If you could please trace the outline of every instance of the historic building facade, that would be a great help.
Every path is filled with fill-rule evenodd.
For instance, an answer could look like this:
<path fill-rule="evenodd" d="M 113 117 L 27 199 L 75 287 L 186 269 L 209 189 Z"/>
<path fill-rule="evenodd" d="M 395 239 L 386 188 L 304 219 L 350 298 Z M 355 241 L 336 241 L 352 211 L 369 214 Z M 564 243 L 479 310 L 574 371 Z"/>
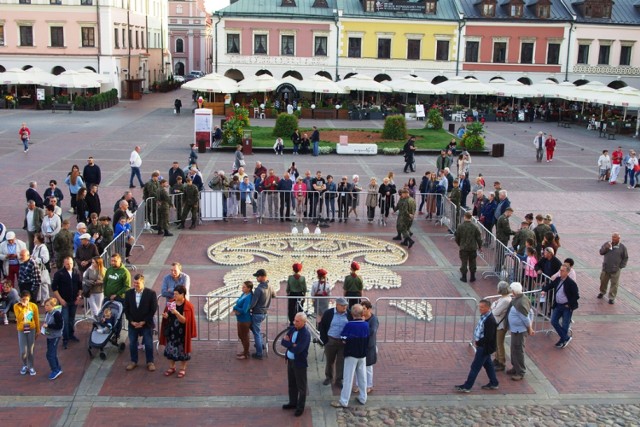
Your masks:
<path fill-rule="evenodd" d="M 172 73 L 178 75 L 185 75 L 192 71 L 202 71 L 206 73 L 212 72 L 213 64 L 213 47 L 211 15 L 205 9 L 204 0 L 173 0 L 168 3 L 169 48 L 172 58 Z"/>

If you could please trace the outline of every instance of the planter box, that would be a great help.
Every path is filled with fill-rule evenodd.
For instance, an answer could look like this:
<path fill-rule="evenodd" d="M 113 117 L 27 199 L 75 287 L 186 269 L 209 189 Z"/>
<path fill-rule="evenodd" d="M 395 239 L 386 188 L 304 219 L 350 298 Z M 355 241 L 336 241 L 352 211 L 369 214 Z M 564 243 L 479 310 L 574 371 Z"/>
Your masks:
<path fill-rule="evenodd" d="M 348 120 L 349 118 L 349 111 L 346 109 L 338 109 L 337 112 L 337 119 L 344 120 Z"/>
<path fill-rule="evenodd" d="M 484 117 L 486 121 L 496 121 L 497 119 L 496 114 L 494 113 L 487 113 L 489 114 L 485 114 Z"/>
<path fill-rule="evenodd" d="M 314 118 L 317 119 L 334 119 L 336 116 L 335 110 L 327 109 L 316 109 L 314 112 Z"/>
<path fill-rule="evenodd" d="M 380 111 L 369 111 L 368 116 L 370 120 L 381 120 L 385 118 L 384 113 L 383 113 Z"/>
<path fill-rule="evenodd" d="M 312 111 L 310 108 L 301 108 L 301 118 L 304 119 L 311 119 L 313 118 Z"/>
<path fill-rule="evenodd" d="M 416 120 L 416 113 L 405 113 L 405 119 L 408 120 Z"/>

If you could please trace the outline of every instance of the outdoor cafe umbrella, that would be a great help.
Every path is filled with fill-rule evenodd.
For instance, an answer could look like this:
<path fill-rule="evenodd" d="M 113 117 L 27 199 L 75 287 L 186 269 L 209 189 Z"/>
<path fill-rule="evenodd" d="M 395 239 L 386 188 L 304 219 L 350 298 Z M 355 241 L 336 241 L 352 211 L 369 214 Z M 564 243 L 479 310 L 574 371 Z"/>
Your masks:
<path fill-rule="evenodd" d="M 12 68 L 0 74 L 0 84 L 5 85 L 46 85 L 47 83 L 43 77 L 35 73 L 29 73 L 19 68 Z"/>
<path fill-rule="evenodd" d="M 40 83 L 37 83 L 42 86 L 50 86 L 50 82 L 54 75 L 41 69 L 38 67 L 32 67 L 24 71 L 32 78 Z"/>
<path fill-rule="evenodd" d="M 107 76 L 101 75 L 91 70 L 86 68 L 81 68 L 83 69 L 77 70 L 78 73 L 82 75 L 98 82 L 101 84 L 108 83 L 110 80 Z"/>
<path fill-rule="evenodd" d="M 430 95 L 437 94 L 437 95 L 446 94 L 446 91 L 440 87 L 431 83 L 426 79 L 411 75 L 406 75 L 397 79 L 383 83 L 395 92 L 404 93 L 409 93 Z"/>
<path fill-rule="evenodd" d="M 350 77 L 339 82 L 338 85 L 347 91 L 361 91 L 363 95 L 363 105 L 364 103 L 364 92 L 366 91 L 379 93 L 382 92 L 391 92 L 392 90 L 390 87 L 376 81 L 371 77 L 364 74 L 355 74 Z"/>
<path fill-rule="evenodd" d="M 347 91 L 336 83 L 326 77 L 319 75 L 314 75 L 308 79 L 300 80 L 291 76 L 287 76 L 281 80 L 281 83 L 287 83 L 293 85 L 299 92 L 308 92 L 316 94 L 316 98 L 326 93 L 335 94 L 349 93 Z"/>
<path fill-rule="evenodd" d="M 264 102 L 266 102 L 266 92 L 271 92 L 275 90 L 282 83 L 270 75 L 265 73 L 259 76 L 251 76 L 243 80 L 238 83 L 238 92 L 248 93 L 261 92 L 264 94 Z"/>
<path fill-rule="evenodd" d="M 73 88 L 77 89 L 100 88 L 101 84 L 96 80 L 86 76 L 73 70 L 69 70 L 51 78 L 51 86 L 70 89 Z M 73 100 L 73 94 L 70 92 L 70 100 Z"/>
<path fill-rule="evenodd" d="M 447 92 L 447 93 L 457 95 L 493 95 L 497 92 L 495 89 L 473 78 L 465 78 L 460 76 L 456 76 L 436 85 L 439 87 Z M 469 108 L 471 108 L 471 97 L 469 97 Z"/>
<path fill-rule="evenodd" d="M 210 73 L 200 78 L 192 80 L 183 84 L 181 87 L 183 89 L 200 92 L 214 93 L 214 103 L 215 101 L 215 94 L 218 93 L 230 94 L 238 92 L 238 83 L 234 80 L 218 73 Z"/>
<path fill-rule="evenodd" d="M 495 79 L 488 84 L 496 90 L 496 96 L 508 97 L 512 97 L 512 107 L 514 109 L 515 99 L 542 97 L 542 93 L 541 93 L 531 86 L 524 84 L 517 80 L 505 81 L 502 79 Z"/>

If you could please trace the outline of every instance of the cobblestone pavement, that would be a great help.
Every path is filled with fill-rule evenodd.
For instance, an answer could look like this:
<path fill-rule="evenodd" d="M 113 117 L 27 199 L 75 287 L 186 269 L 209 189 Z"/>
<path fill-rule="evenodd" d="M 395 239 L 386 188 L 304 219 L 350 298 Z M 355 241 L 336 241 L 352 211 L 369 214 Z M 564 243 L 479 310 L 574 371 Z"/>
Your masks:
<path fill-rule="evenodd" d="M 636 259 L 640 249 L 639 192 L 622 185 L 610 186 L 596 181 L 596 161 L 602 149 L 638 147 L 638 141 L 624 136 L 609 142 L 582 128 L 560 129 L 553 123 L 487 124 L 488 143 L 505 143 L 505 157 L 474 156 L 470 175 L 483 174 L 488 184 L 500 179 L 515 209 L 512 227 L 528 212 L 552 213 L 563 243 L 558 256 L 575 258 L 581 295 L 579 311 L 575 312 L 572 344 L 564 350 L 554 349 L 554 335 L 541 333 L 527 340 L 527 377 L 518 383 L 499 373 L 500 390 L 480 390 L 487 378 L 481 372 L 472 393 L 460 395 L 452 390 L 465 379 L 474 353 L 464 341 L 413 343 L 420 325 L 387 327 L 375 369 L 375 388 L 366 405 L 337 411 L 329 405 L 339 395 L 339 388 L 322 386 L 325 359 L 316 345 L 310 352 L 308 409 L 300 419 L 279 408 L 286 401 L 286 376 L 282 359 L 271 356 L 262 361 L 235 361 L 235 341 L 196 342 L 186 378 L 179 380 L 162 376 L 166 362 L 157 354 L 158 371 L 152 374 L 140 369 L 125 374 L 127 354 L 108 347 L 106 360 L 89 359 L 85 346 L 90 325 L 86 321 L 77 326 L 81 342 L 60 353 L 64 374 L 55 381 L 48 381 L 44 339 L 36 340 L 36 376 L 20 377 L 14 325 L 0 326 L 0 407 L 4 418 L 16 425 L 63 426 L 100 425 L 107 422 L 113 425 L 333 426 L 354 425 L 460 426 L 505 425 L 521 426 L 602 425 L 639 425 L 640 365 L 637 325 L 640 319 L 640 270 Z M 72 164 L 84 165 L 89 154 L 104 171 L 100 192 L 103 205 L 107 210 L 129 185 L 128 157 L 134 145 L 141 145 L 145 180 L 155 168 L 165 173 L 174 159 L 185 165 L 194 122 L 191 114 L 172 115 L 173 98 L 181 97 L 184 105 L 191 105 L 188 92 L 146 95 L 141 102 L 124 101 L 108 111 L 55 114 L 40 111 L 0 110 L 0 220 L 22 240 L 24 193 L 30 180 L 37 180 L 41 192 L 51 178 L 57 179 L 67 199 L 62 203 L 67 218 L 68 192 L 62 183 Z M 193 230 L 175 230 L 171 239 L 145 233 L 140 240 L 146 249 L 134 249 L 131 259 L 156 291 L 173 261 L 179 261 L 192 279 L 192 294 L 208 292 L 220 286 L 230 268 L 212 264 L 205 254 L 208 246 L 222 239 L 259 232 L 289 232 L 289 225 L 269 220 L 260 226 L 253 218 L 247 223 L 206 223 Z M 469 297 L 476 299 L 495 293 L 495 278 L 482 279 L 471 285 L 459 282 L 457 249 L 444 228 L 420 217 L 412 227 L 417 241 L 406 263 L 392 269 L 404 278 L 401 289 L 370 291 L 372 300 L 385 296 Z M 397 184 L 407 182 L 401 157 L 283 156 L 256 154 L 246 158 L 250 168 L 257 159 L 280 173 L 296 160 L 299 169 L 360 175 L 363 180 L 395 171 Z M 597 299 L 601 258 L 597 250 L 613 231 L 619 231 L 630 254 L 615 306 Z M 327 232 L 353 233 L 388 241 L 395 234 L 394 219 L 387 227 L 362 221 L 331 225 Z M 539 129 L 555 135 L 559 142 L 553 163 L 536 163 L 531 139 Z M 232 153 L 202 153 L 198 162 L 207 181 L 214 170 L 230 169 Z M 302 121 L 299 126 L 381 128 L 381 121 Z M 23 153 L 16 133 L 23 120 L 33 130 L 33 143 L 28 153 Z M 434 167 L 434 157 L 418 155 L 416 178 Z M 391 324 L 391 317 L 381 312 L 385 324 Z M 273 120 L 253 121 L 270 126 Z M 136 188 L 133 195 L 140 200 L 141 190 Z M 285 325 L 275 322 L 270 327 L 280 329 Z M 423 126 L 414 120 L 409 127 Z"/>

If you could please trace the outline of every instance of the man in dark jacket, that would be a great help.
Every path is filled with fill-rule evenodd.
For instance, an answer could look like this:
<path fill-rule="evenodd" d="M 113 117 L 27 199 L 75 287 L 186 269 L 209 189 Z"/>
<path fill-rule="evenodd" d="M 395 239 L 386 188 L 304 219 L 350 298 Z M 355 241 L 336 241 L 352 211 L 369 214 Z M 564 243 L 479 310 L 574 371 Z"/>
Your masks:
<path fill-rule="evenodd" d="M 151 289 L 145 287 L 145 280 L 143 274 L 136 274 L 133 279 L 133 288 L 127 291 L 124 298 L 124 313 L 129 321 L 128 336 L 131 361 L 126 367 L 127 372 L 137 368 L 138 358 L 138 337 L 142 335 L 145 351 L 147 369 L 152 372 L 156 370 L 154 363 L 153 331 L 154 327 L 154 317 L 158 307 L 156 292 Z"/>
<path fill-rule="evenodd" d="M 78 342 L 79 341 L 74 334 L 74 329 L 76 309 L 76 301 L 80 295 L 82 288 L 82 277 L 74 267 L 74 262 L 72 256 L 64 257 L 63 264 L 64 268 L 56 271 L 53 278 L 51 288 L 60 305 L 62 305 L 62 313 L 64 325 L 63 328 L 63 348 L 67 348 L 69 340 Z"/>
<path fill-rule="evenodd" d="M 253 275 L 258 280 L 259 284 L 254 290 L 252 297 L 250 308 L 251 314 L 251 330 L 254 336 L 256 352 L 252 354 L 253 358 L 260 360 L 263 358 L 263 341 L 261 331 L 261 324 L 265 319 L 269 309 L 271 300 L 275 295 L 273 288 L 269 286 L 269 283 L 266 270 L 260 269 Z"/>
<path fill-rule="evenodd" d="M 460 269 L 462 282 L 467 282 L 467 263 L 470 271 L 470 281 L 475 283 L 476 263 L 477 252 L 482 249 L 482 237 L 479 228 L 471 222 L 472 217 L 471 212 L 466 211 L 464 215 L 464 222 L 458 226 L 455 232 L 455 240 L 459 247 L 459 256 L 461 261 L 461 265 Z"/>
<path fill-rule="evenodd" d="M 100 186 L 101 181 L 101 170 L 99 166 L 95 164 L 94 159 L 91 155 L 88 159 L 87 165 L 84 166 L 82 175 L 84 179 L 86 188 L 90 189 L 93 184 Z"/>
<path fill-rule="evenodd" d="M 542 292 L 546 292 L 550 290 L 554 290 L 554 295 L 552 309 L 551 323 L 554 328 L 560 337 L 559 341 L 554 345 L 558 348 L 565 348 L 573 338 L 568 333 L 571 322 L 572 314 L 578 307 L 579 292 L 577 284 L 572 279 L 568 277 L 571 267 L 567 264 L 563 264 L 560 268 L 560 276 L 542 288 Z M 559 319 L 562 318 L 562 325 L 560 325 Z"/>
<path fill-rule="evenodd" d="M 325 360 L 325 379 L 322 385 L 330 385 L 333 378 L 337 386 L 342 386 L 344 362 L 344 343 L 342 342 L 341 335 L 342 330 L 351 318 L 347 311 L 348 301 L 344 298 L 337 298 L 335 308 L 328 310 L 323 313 L 321 321 L 319 325 L 320 338 L 324 344 Z M 335 364 L 335 377 L 333 373 L 334 368 Z"/>
<path fill-rule="evenodd" d="M 454 387 L 457 392 L 468 393 L 470 392 L 479 373 L 483 366 L 491 382 L 481 387 L 484 390 L 497 390 L 499 385 L 494 366 L 491 360 L 491 356 L 496 350 L 496 337 L 497 323 L 491 311 L 491 303 L 484 299 L 479 302 L 479 311 L 481 316 L 474 330 L 474 343 L 476 351 L 466 383 Z"/>
<path fill-rule="evenodd" d="M 299 312 L 295 317 L 293 323 L 289 330 L 282 340 L 281 343 L 286 349 L 289 402 L 281 407 L 284 409 L 295 409 L 294 415 L 297 417 L 302 415 L 305 407 L 307 387 L 307 364 L 308 351 L 311 341 L 310 334 L 306 327 L 307 317 L 305 313 Z"/>
<path fill-rule="evenodd" d="M 536 263 L 535 269 L 538 274 L 542 273 L 549 277 L 553 276 L 553 275 L 559 271 L 563 263 L 555 256 L 553 248 L 548 247 L 543 250 L 542 258 Z"/>

